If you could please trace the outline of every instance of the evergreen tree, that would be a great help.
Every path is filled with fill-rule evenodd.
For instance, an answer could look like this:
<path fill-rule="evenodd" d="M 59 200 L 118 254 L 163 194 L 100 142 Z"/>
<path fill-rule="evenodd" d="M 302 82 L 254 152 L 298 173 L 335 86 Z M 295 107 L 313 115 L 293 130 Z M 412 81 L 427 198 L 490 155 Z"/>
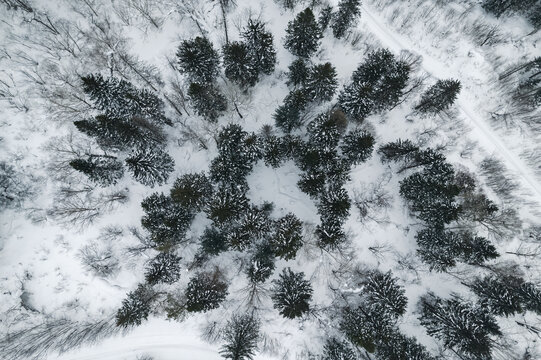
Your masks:
<path fill-rule="evenodd" d="M 223 228 L 231 224 L 231 222 L 239 217 L 247 208 L 249 202 L 243 189 L 224 187 L 220 187 L 215 193 L 205 210 L 208 217 L 210 219 L 214 222 L 216 226 Z"/>
<path fill-rule="evenodd" d="M 335 67 L 330 63 L 328 62 L 323 64 L 319 64 L 312 67 L 306 82 L 306 88 L 309 96 L 312 101 L 320 102 L 329 101 L 332 99 L 338 86 L 337 75 Z"/>
<path fill-rule="evenodd" d="M 252 360 L 257 348 L 257 343 L 260 337 L 259 332 L 260 322 L 250 315 L 245 314 L 243 315 L 233 315 L 232 319 L 228 321 L 224 331 L 224 339 L 226 343 L 221 348 L 220 353 L 225 359 L 236 360 Z"/>
<path fill-rule="evenodd" d="M 321 195 L 321 199 L 318 205 L 318 213 L 323 216 L 343 220 L 349 216 L 349 212 L 351 205 L 351 201 L 345 189 L 341 187 L 331 187 Z"/>
<path fill-rule="evenodd" d="M 333 17 L 333 8 L 331 5 L 327 5 L 321 9 L 320 15 L 318 19 L 318 24 L 322 33 L 324 33 L 327 28 Z"/>
<path fill-rule="evenodd" d="M 388 143 L 382 146 L 378 150 L 378 152 L 381 156 L 381 162 L 399 161 L 404 159 L 408 159 L 412 157 L 419 151 L 419 146 L 415 145 L 409 140 L 404 140 L 398 139 L 397 141 Z"/>
<path fill-rule="evenodd" d="M 101 186 L 108 186 L 116 184 L 124 175 L 124 170 L 121 162 L 114 157 L 110 156 L 94 156 L 90 155 L 86 160 L 78 158 L 70 161 L 70 166 L 76 170 L 85 174 L 92 181 Z"/>
<path fill-rule="evenodd" d="M 271 32 L 267 31 L 264 24 L 260 20 L 249 19 L 247 25 L 243 30 L 241 35 L 248 48 L 252 67 L 260 74 L 270 75 L 275 70 L 276 57 L 276 53 L 273 42 L 273 36 Z"/>
<path fill-rule="evenodd" d="M 166 124 L 171 125 L 171 120 L 166 117 L 164 113 L 164 103 L 157 95 L 147 89 L 139 90 L 130 83 L 126 81 L 117 79 L 113 77 L 105 79 L 99 74 L 96 75 L 92 74 L 81 78 L 83 85 L 83 90 L 90 98 L 98 110 L 102 111 L 107 118 L 116 118 L 124 120 L 130 120 L 134 118 L 140 118 L 156 125 Z"/>
<path fill-rule="evenodd" d="M 152 187 L 157 184 L 160 185 L 164 184 L 168 179 L 170 174 L 174 169 L 174 162 L 171 156 L 160 149 L 151 150 L 147 148 L 134 152 L 125 160 L 129 171 L 136 180 L 144 185 Z"/>
<path fill-rule="evenodd" d="M 391 360 L 437 360 L 427 351 L 426 347 L 416 342 L 415 338 L 405 336 L 396 331 L 389 341 L 379 343 L 376 352 L 378 359 Z"/>
<path fill-rule="evenodd" d="M 287 72 L 288 78 L 287 85 L 296 88 L 300 88 L 304 87 L 307 81 L 310 71 L 308 67 L 305 59 L 301 58 L 298 58 L 289 65 L 288 70 L 288 74 Z"/>
<path fill-rule="evenodd" d="M 360 14 L 360 10 L 361 0 L 342 0 L 338 6 L 338 12 L 334 16 L 331 26 L 333 31 L 334 36 L 339 39 L 343 37 L 348 29 L 353 25 L 355 20 Z"/>
<path fill-rule="evenodd" d="M 460 248 L 461 250 L 459 258 L 463 262 L 474 265 L 480 265 L 488 260 L 497 258 L 499 255 L 494 246 L 489 240 L 483 237 L 473 236 L 470 232 L 464 231 L 459 233 L 460 243 Z"/>
<path fill-rule="evenodd" d="M 483 0 L 482 6 L 486 11 L 491 13 L 498 17 L 502 15 L 507 12 L 521 12 L 529 10 L 535 7 L 537 0 Z"/>
<path fill-rule="evenodd" d="M 416 110 L 422 113 L 437 113 L 448 109 L 455 101 L 461 88 L 461 83 L 457 80 L 438 80 L 435 84 L 428 89 L 421 97 L 420 103 L 415 106 L 415 110 Z"/>
<path fill-rule="evenodd" d="M 519 290 L 523 305 L 526 310 L 534 312 L 538 315 L 541 315 L 541 290 L 533 284 L 528 282 L 522 284 Z"/>
<path fill-rule="evenodd" d="M 217 270 L 212 273 L 199 273 L 192 277 L 189 282 L 185 291 L 186 302 L 185 307 L 188 312 L 206 312 L 210 310 L 218 308 L 228 295 L 228 285 L 221 278 L 221 276 L 218 270 Z"/>
<path fill-rule="evenodd" d="M 309 99 L 304 88 L 299 90 L 294 90 L 289 93 L 284 100 L 284 104 L 277 108 L 273 116 L 277 127 L 287 133 L 291 132 L 294 129 L 299 128 L 302 124 L 302 119 L 303 111 L 306 109 Z"/>
<path fill-rule="evenodd" d="M 285 317 L 292 319 L 301 316 L 309 311 L 310 307 L 309 303 L 312 297 L 313 290 L 310 282 L 304 279 L 304 272 L 295 273 L 289 268 L 285 268 L 279 276 L 279 279 L 273 281 L 274 284 L 271 297 L 274 304 L 274 308 L 279 310 L 280 314 Z"/>
<path fill-rule="evenodd" d="M 147 319 L 151 311 L 152 301 L 155 297 L 155 293 L 152 289 L 147 287 L 140 283 L 135 291 L 130 292 L 127 296 L 127 298 L 122 301 L 122 306 L 118 311 L 116 315 L 116 325 L 125 328 L 132 326 L 136 326 L 141 325 L 142 322 Z"/>
<path fill-rule="evenodd" d="M 290 51 L 294 55 L 305 58 L 308 58 L 316 52 L 319 45 L 320 38 L 322 37 L 320 29 L 313 13 L 309 7 L 297 14 L 295 19 L 289 22 L 287 27 L 284 47 Z"/>
<path fill-rule="evenodd" d="M 439 298 L 430 294 L 421 298 L 420 303 L 421 314 L 420 321 L 423 326 L 427 329 L 427 333 L 434 336 L 443 342 L 445 347 L 456 351 L 460 354 L 481 360 L 486 359 L 491 359 L 492 341 L 491 337 L 502 335 L 495 319 L 488 313 L 487 309 L 464 302 L 456 298 L 444 299 Z"/>
<path fill-rule="evenodd" d="M 288 150 L 282 138 L 280 138 L 274 135 L 270 135 L 264 138 L 263 149 L 263 158 L 265 165 L 269 166 L 273 168 L 277 168 L 287 159 L 288 155 Z"/>
<path fill-rule="evenodd" d="M 336 147 L 345 130 L 347 123 L 338 122 L 339 117 L 333 115 L 333 113 L 324 113 L 319 115 L 307 125 L 307 131 L 309 135 L 309 144 L 315 148 L 318 153 L 330 151 Z"/>
<path fill-rule="evenodd" d="M 254 86 L 258 79 L 258 70 L 253 68 L 253 63 L 250 57 L 250 53 L 247 45 L 242 42 L 232 42 L 225 45 L 223 49 L 223 59 L 225 72 L 225 76 L 230 80 L 239 84 L 242 88 L 246 88 Z"/>
<path fill-rule="evenodd" d="M 334 337 L 327 340 L 324 346 L 323 354 L 321 360 L 357 360 L 357 357 L 351 347 L 345 341 L 341 341 Z"/>
<path fill-rule="evenodd" d="M 146 122 L 142 119 L 138 118 L 134 118 L 126 119 L 109 117 L 105 115 L 99 115 L 92 119 L 79 120 L 74 122 L 76 128 L 87 135 L 95 138 L 99 145 L 105 148 L 124 150 L 133 147 L 155 146 L 165 142 L 165 137 L 161 129 Z"/>
<path fill-rule="evenodd" d="M 271 226 L 271 222 L 266 211 L 265 210 L 252 206 L 246 208 L 240 216 L 238 216 L 235 222 L 236 227 L 232 229 L 228 235 L 228 240 L 230 245 L 233 249 L 241 251 L 244 250 L 256 240 L 268 237 Z"/>
<path fill-rule="evenodd" d="M 449 268 L 454 267 L 461 251 L 460 246 L 460 242 L 457 235 L 453 231 L 444 230 L 440 227 L 435 227 L 433 228 L 426 228 L 421 230 L 416 234 L 416 238 L 418 247 L 417 252 L 421 259 L 428 264 L 431 270 L 441 271 L 445 271 Z"/>
<path fill-rule="evenodd" d="M 210 227 L 205 228 L 204 232 L 200 239 L 201 247 L 203 253 L 210 255 L 216 255 L 228 249 L 227 237 L 223 232 L 218 229 L 214 227 L 210 226 Z"/>
<path fill-rule="evenodd" d="M 195 212 L 202 210 L 203 208 L 208 202 L 212 196 L 213 189 L 209 178 L 203 173 L 191 173 L 183 175 L 176 180 L 170 192 L 171 199 L 176 203 Z"/>
<path fill-rule="evenodd" d="M 410 66 L 405 62 L 401 60 L 397 60 L 391 52 L 385 49 L 381 49 L 373 52 L 368 55 L 364 63 L 360 64 L 356 71 L 352 74 L 352 82 L 344 87 L 343 91 L 339 95 L 339 103 L 343 111 L 354 119 L 358 120 L 362 120 L 371 113 L 384 110 L 396 104 L 399 100 L 401 96 L 409 78 Z"/>
<path fill-rule="evenodd" d="M 316 235 L 318 238 L 318 244 L 321 248 L 328 249 L 334 249 L 343 243 L 346 239 L 346 235 L 342 229 L 342 221 L 334 217 L 321 216 L 321 224 L 317 225 L 316 230 Z"/>
<path fill-rule="evenodd" d="M 298 250 L 299 250 L 302 245 L 302 221 L 296 217 L 293 213 L 289 213 L 277 220 L 275 227 L 276 228 L 271 241 L 275 255 L 285 260 L 294 259 Z"/>
<path fill-rule="evenodd" d="M 145 279 L 148 284 L 153 285 L 160 283 L 172 284 L 179 280 L 181 273 L 181 266 L 180 261 L 182 258 L 171 252 L 161 252 L 153 259 L 147 267 L 145 274 Z"/>
<path fill-rule="evenodd" d="M 364 291 L 367 296 L 368 300 L 379 305 L 393 316 L 397 317 L 397 318 L 404 314 L 406 310 L 407 300 L 404 289 L 398 284 L 398 279 L 393 277 L 390 271 L 386 273 L 382 273 L 378 271 L 374 271 L 369 273 L 364 283 Z"/>
<path fill-rule="evenodd" d="M 266 281 L 272 274 L 275 268 L 275 259 L 274 255 L 273 250 L 269 243 L 265 241 L 266 242 L 261 243 L 256 246 L 255 251 L 251 256 L 250 263 L 246 271 L 247 275 L 251 283 L 262 283 Z"/>
<path fill-rule="evenodd" d="M 364 162 L 368 160 L 372 153 L 374 146 L 374 137 L 368 132 L 358 129 L 350 132 L 344 136 L 343 141 L 341 147 L 342 153 L 349 163 L 354 164 L 359 164 Z"/>
<path fill-rule="evenodd" d="M 186 233 L 189 228 L 194 217 L 193 213 L 187 209 L 176 204 L 168 197 L 163 194 L 154 193 L 142 201 L 141 206 L 145 213 L 141 221 L 143 227 L 150 232 L 151 238 L 156 248 L 165 250 L 183 241 Z"/>
<path fill-rule="evenodd" d="M 211 122 L 216 122 L 219 117 L 227 110 L 227 99 L 214 84 L 210 83 L 203 84 L 199 83 L 191 83 L 187 93 L 194 108 L 199 115 Z"/>
<path fill-rule="evenodd" d="M 300 190 L 307 194 L 313 198 L 318 198 L 322 193 L 324 191 L 326 178 L 325 174 L 319 171 L 315 171 L 311 170 L 313 171 L 308 171 L 302 174 L 300 179 L 297 184 Z"/>
<path fill-rule="evenodd" d="M 204 84 L 210 84 L 215 81 L 219 73 L 219 54 L 214 48 L 212 44 L 207 38 L 201 37 L 197 37 L 191 40 L 184 40 L 178 48 L 177 55 L 180 72 L 188 75 L 193 82 L 198 82 Z"/>
<path fill-rule="evenodd" d="M 524 312 L 520 290 L 524 283 L 524 280 L 515 276 L 507 276 L 501 279 L 494 276 L 486 276 L 486 277 L 476 279 L 471 286 L 472 291 L 478 296 L 482 306 L 490 310 L 490 312 L 496 315 L 503 315 L 508 316 Z"/>

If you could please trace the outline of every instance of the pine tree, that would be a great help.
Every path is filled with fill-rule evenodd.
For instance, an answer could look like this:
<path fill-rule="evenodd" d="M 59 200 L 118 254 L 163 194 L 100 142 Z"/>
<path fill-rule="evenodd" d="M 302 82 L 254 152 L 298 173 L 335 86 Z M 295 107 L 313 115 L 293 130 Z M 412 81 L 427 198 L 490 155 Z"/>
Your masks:
<path fill-rule="evenodd" d="M 533 284 L 528 282 L 522 284 L 519 290 L 523 305 L 526 310 L 534 312 L 538 315 L 541 315 L 541 290 Z"/>
<path fill-rule="evenodd" d="M 360 7 L 361 3 L 360 0 L 342 0 L 338 6 L 338 12 L 334 16 L 331 26 L 333 31 L 334 36 L 339 39 L 343 37 L 348 29 L 353 25 L 355 20 L 360 14 Z"/>
<path fill-rule="evenodd" d="M 292 213 L 289 213 L 277 220 L 275 226 L 276 228 L 271 240 L 272 247 L 275 255 L 285 260 L 294 259 L 303 242 L 302 239 L 302 221 Z"/>
<path fill-rule="evenodd" d="M 246 271 L 247 275 L 251 283 L 262 283 L 266 281 L 272 274 L 275 268 L 275 257 L 272 248 L 269 243 L 265 241 L 266 242 L 261 243 L 256 246 L 255 251 L 252 255 L 250 259 L 250 263 Z"/>
<path fill-rule="evenodd" d="M 490 310 L 490 312 L 496 315 L 503 315 L 508 316 L 524 312 L 520 290 L 525 280 L 515 276 L 507 276 L 501 279 L 494 276 L 486 276 L 486 277 L 476 279 L 471 286 L 472 291 L 478 296 L 482 306 Z"/>
<path fill-rule="evenodd" d="M 453 231 L 444 230 L 440 227 L 435 227 L 433 228 L 426 228 L 421 230 L 416 234 L 416 238 L 418 247 L 417 252 L 419 256 L 424 262 L 428 264 L 431 270 L 440 271 L 440 272 L 445 271 L 449 268 L 454 267 L 461 251 L 460 246 L 460 242 L 457 235 Z"/>
<path fill-rule="evenodd" d="M 333 17 L 333 8 L 331 5 L 327 5 L 321 9 L 320 15 L 318 19 L 318 24 L 322 33 L 324 33 L 327 28 Z"/>
<path fill-rule="evenodd" d="M 349 163 L 357 165 L 366 161 L 369 159 L 373 151 L 374 145 L 374 137 L 368 132 L 358 129 L 350 132 L 344 136 L 341 148 L 342 153 Z"/>
<path fill-rule="evenodd" d="M 327 63 L 315 65 L 310 71 L 306 84 L 308 95 L 312 101 L 319 102 L 330 101 L 334 95 L 338 86 L 337 75 L 335 67 L 331 63 L 327 62 Z"/>
<path fill-rule="evenodd" d="M 404 289 L 398 285 L 398 279 L 393 277 L 391 272 L 383 273 L 378 271 L 374 271 L 369 273 L 364 283 L 364 292 L 367 296 L 368 300 L 379 305 L 393 316 L 397 317 L 397 318 L 404 314 L 406 310 L 407 300 Z"/>
<path fill-rule="evenodd" d="M 497 258 L 499 255 L 493 244 L 487 238 L 472 235 L 469 231 L 464 231 L 459 233 L 460 243 L 460 248 L 461 250 L 459 258 L 463 262 L 474 265 L 481 265 L 488 260 Z"/>
<path fill-rule="evenodd" d="M 171 252 L 161 252 L 153 259 L 147 267 L 145 274 L 145 279 L 148 284 L 153 285 L 160 283 L 172 284 L 179 280 L 181 273 L 181 266 L 180 261 L 182 258 Z"/>
<path fill-rule="evenodd" d="M 395 332 L 389 341 L 379 343 L 376 352 L 378 359 L 393 360 L 437 360 L 427 351 L 426 347 L 420 344 L 412 337 L 408 337 L 398 332 Z"/>
<path fill-rule="evenodd" d="M 345 341 L 341 341 L 334 337 L 327 340 L 324 346 L 323 354 L 321 360 L 356 360 L 357 357 L 351 347 Z"/>
<path fill-rule="evenodd" d="M 83 90 L 90 98 L 98 110 L 103 111 L 106 118 L 116 118 L 126 120 L 131 120 L 135 118 L 140 118 L 155 125 L 172 124 L 171 120 L 166 117 L 164 111 L 164 103 L 157 95 L 146 89 L 140 90 L 136 88 L 129 82 L 112 77 L 106 80 L 99 74 L 96 75 L 92 74 L 82 78 Z"/>
<path fill-rule="evenodd" d="M 288 23 L 285 40 L 284 47 L 290 51 L 294 55 L 305 58 L 308 58 L 316 52 L 319 46 L 320 38 L 322 37 L 320 29 L 311 8 L 307 8 L 296 15 L 296 18 Z"/>
<path fill-rule="evenodd" d="M 92 181 L 101 186 L 108 186 L 116 184 L 124 175 L 124 170 L 121 162 L 114 157 L 110 156 L 95 156 L 90 155 L 86 160 L 78 158 L 70 161 L 70 166 L 76 170 L 85 174 Z"/>
<path fill-rule="evenodd" d="M 174 162 L 171 156 L 162 150 L 158 149 L 151 150 L 147 148 L 134 152 L 125 160 L 129 171 L 136 180 L 146 186 L 154 187 L 156 184 L 161 185 L 167 182 L 170 174 L 174 169 Z"/>
<path fill-rule="evenodd" d="M 309 100 L 305 90 L 301 89 L 302 90 L 294 90 L 289 93 L 284 100 L 284 104 L 277 108 L 273 116 L 275 121 L 276 126 L 286 133 L 288 133 L 302 125 L 302 119 L 303 111 L 305 110 Z"/>
<path fill-rule="evenodd" d="M 210 84 L 215 81 L 219 73 L 219 54 L 214 48 L 212 44 L 207 38 L 201 37 L 196 37 L 195 39 L 189 40 L 184 40 L 178 48 L 177 55 L 180 72 L 188 75 L 193 82 L 198 82 L 204 84 Z"/>
<path fill-rule="evenodd" d="M 304 272 L 295 273 L 289 268 L 285 268 L 279 276 L 279 279 L 273 281 L 272 295 L 271 296 L 274 304 L 274 308 L 279 310 L 279 313 L 283 316 L 291 319 L 301 316 L 309 311 L 310 307 L 309 303 L 312 297 L 313 290 L 310 282 L 304 279 Z"/>
<path fill-rule="evenodd" d="M 225 97 L 216 86 L 210 83 L 205 84 L 197 83 L 191 83 L 187 93 L 192 105 L 198 114 L 210 122 L 216 122 L 219 117 L 227 110 L 227 100 Z"/>
<path fill-rule="evenodd" d="M 156 248 L 164 250 L 168 249 L 183 241 L 187 231 L 191 225 L 194 215 L 191 211 L 174 203 L 171 199 L 163 194 L 154 193 L 142 201 L 141 206 L 145 213 L 141 220 L 142 226 L 151 233 L 151 238 Z"/>
<path fill-rule="evenodd" d="M 449 108 L 455 101 L 461 88 L 461 83 L 457 80 L 438 80 L 435 84 L 430 87 L 421 97 L 420 103 L 415 106 L 415 110 L 416 110 L 422 113 L 431 113 L 436 114 Z"/>
<path fill-rule="evenodd" d="M 300 88 L 304 87 L 307 81 L 310 72 L 307 64 L 304 58 L 298 58 L 289 65 L 287 74 L 288 78 L 287 85 L 294 88 Z"/>
<path fill-rule="evenodd" d="M 271 32 L 267 31 L 264 24 L 260 20 L 249 19 L 247 25 L 243 30 L 241 35 L 248 48 L 252 65 L 251 66 L 260 74 L 270 75 L 275 70 L 276 57 L 276 53 L 273 42 L 273 36 Z"/>
<path fill-rule="evenodd" d="M 343 111 L 354 119 L 361 121 L 371 113 L 384 110 L 396 104 L 399 100 L 401 96 L 409 78 L 410 66 L 405 62 L 401 60 L 397 60 L 391 52 L 385 49 L 382 49 L 369 53 L 364 63 L 360 64 L 356 71 L 352 74 L 352 82 L 344 87 L 343 91 L 339 95 L 338 101 Z"/>
<path fill-rule="evenodd" d="M 226 235 L 218 229 L 212 226 L 206 227 L 200 239 L 201 247 L 203 253 L 209 255 L 217 255 L 222 252 L 228 250 L 228 244 Z"/>
<path fill-rule="evenodd" d="M 245 314 L 243 315 L 233 315 L 232 319 L 228 321 L 224 331 L 224 337 L 225 343 L 220 350 L 220 354 L 226 359 L 235 360 L 251 360 L 255 354 L 259 337 L 259 328 L 260 326 L 259 321 L 250 315 Z"/>
<path fill-rule="evenodd" d="M 127 296 L 127 298 L 122 301 L 122 306 L 118 311 L 116 315 L 116 325 L 125 328 L 132 326 L 136 326 L 141 325 L 142 322 L 147 319 L 151 311 L 152 301 L 155 297 L 154 291 L 142 284 L 139 284 L 136 290 L 132 291 Z"/>
<path fill-rule="evenodd" d="M 210 180 L 202 171 L 201 173 L 191 173 L 183 175 L 176 180 L 170 192 L 171 199 L 176 203 L 195 212 L 202 210 L 212 196 L 213 189 Z"/>
<path fill-rule="evenodd" d="M 444 299 L 439 298 L 430 294 L 421 298 L 420 303 L 421 314 L 420 321 L 423 326 L 427 329 L 427 333 L 441 340 L 446 348 L 453 349 L 459 353 L 469 357 L 481 360 L 485 359 L 487 360 L 491 359 L 492 341 L 491 337 L 502 335 L 495 319 L 488 313 L 487 309 L 467 303 L 456 298 Z"/>
<path fill-rule="evenodd" d="M 225 76 L 230 80 L 239 84 L 242 88 L 246 88 L 254 86 L 258 79 L 258 70 L 253 68 L 253 63 L 250 57 L 250 53 L 247 45 L 242 42 L 232 42 L 225 45 L 223 49 L 223 59 L 225 72 Z"/>
<path fill-rule="evenodd" d="M 218 270 L 217 270 L 212 273 L 199 273 L 192 277 L 189 282 L 185 291 L 186 302 L 185 307 L 188 312 L 206 312 L 210 310 L 218 308 L 228 295 L 228 285 L 221 278 L 221 276 Z"/>

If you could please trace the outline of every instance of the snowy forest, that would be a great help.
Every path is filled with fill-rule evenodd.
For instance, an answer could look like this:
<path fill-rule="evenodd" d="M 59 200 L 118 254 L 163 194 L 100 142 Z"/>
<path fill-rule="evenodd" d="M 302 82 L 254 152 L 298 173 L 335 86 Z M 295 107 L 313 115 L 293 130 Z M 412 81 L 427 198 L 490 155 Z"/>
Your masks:
<path fill-rule="evenodd" d="M 0 0 L 0 360 L 445 360 L 541 360 L 541 0 Z"/>

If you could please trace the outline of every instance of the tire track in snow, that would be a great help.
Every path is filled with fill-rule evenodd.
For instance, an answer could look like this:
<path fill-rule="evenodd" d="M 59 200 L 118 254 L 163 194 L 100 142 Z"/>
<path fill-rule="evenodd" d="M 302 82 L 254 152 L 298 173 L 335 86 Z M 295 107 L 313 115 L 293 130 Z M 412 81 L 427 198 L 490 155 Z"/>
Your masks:
<path fill-rule="evenodd" d="M 457 99 L 456 106 L 469 122 L 472 127 L 472 131 L 477 137 L 487 139 L 509 167 L 523 179 L 523 184 L 527 186 L 537 198 L 537 202 L 541 197 L 541 186 L 533 173 L 527 164 L 522 161 L 518 156 L 507 148 L 502 140 L 485 122 L 480 116 L 476 115 L 474 110 L 463 100 L 469 96 L 463 90 Z M 378 39 L 396 53 L 402 50 L 413 50 L 423 57 L 421 67 L 429 74 L 441 79 L 452 77 L 448 72 L 448 67 L 438 61 L 412 46 L 410 42 L 381 25 L 384 21 L 372 12 L 365 5 L 361 5 L 361 19 Z M 456 79 L 461 77 L 454 76 Z"/>

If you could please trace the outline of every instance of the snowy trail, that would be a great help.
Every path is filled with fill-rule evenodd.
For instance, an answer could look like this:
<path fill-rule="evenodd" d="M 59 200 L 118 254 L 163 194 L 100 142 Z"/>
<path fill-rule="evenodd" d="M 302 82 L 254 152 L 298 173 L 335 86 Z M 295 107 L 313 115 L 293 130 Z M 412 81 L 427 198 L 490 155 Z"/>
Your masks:
<path fill-rule="evenodd" d="M 478 115 L 474 111 L 465 99 L 472 97 L 463 90 L 459 96 L 456 104 L 458 108 L 468 121 L 472 128 L 472 132 L 476 139 L 480 140 L 485 139 L 483 144 L 485 148 L 496 152 L 504 159 L 507 166 L 511 169 L 523 179 L 523 184 L 528 187 L 538 200 L 541 199 L 541 185 L 532 171 L 526 163 L 519 158 L 516 154 L 509 150 L 497 133 L 491 129 L 489 125 Z M 440 79 L 451 78 L 453 77 L 459 79 L 460 77 L 450 73 L 450 69 L 445 65 L 423 52 L 417 49 L 407 40 L 402 36 L 391 31 L 380 24 L 385 24 L 385 21 L 375 14 L 364 5 L 362 5 L 361 22 L 365 23 L 370 30 L 377 38 L 394 52 L 398 52 L 402 50 L 413 50 L 422 56 L 422 67 L 427 73 Z"/>

